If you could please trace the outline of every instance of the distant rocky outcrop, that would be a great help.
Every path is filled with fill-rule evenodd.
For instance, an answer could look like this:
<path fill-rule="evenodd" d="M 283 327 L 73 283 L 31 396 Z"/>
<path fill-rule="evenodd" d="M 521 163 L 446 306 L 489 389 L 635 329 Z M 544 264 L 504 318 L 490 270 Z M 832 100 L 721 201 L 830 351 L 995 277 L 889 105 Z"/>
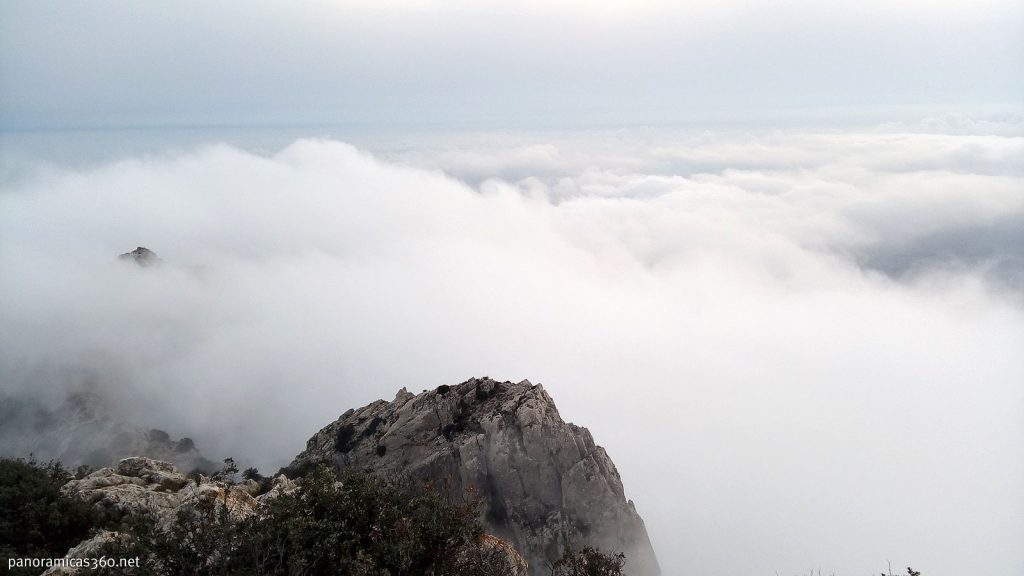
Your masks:
<path fill-rule="evenodd" d="M 53 382 L 40 378 L 11 386 L 14 391 L 0 390 L 0 456 L 22 457 L 29 454 L 40 460 L 55 459 L 72 468 L 82 465 L 100 467 L 112 465 L 122 458 L 140 454 L 170 462 L 185 470 L 211 471 L 216 465 L 204 457 L 190 438 L 173 439 L 168 432 L 148 426 L 152 423 L 136 421 L 136 412 L 130 409 L 131 403 L 141 401 L 137 396 L 130 399 L 118 385 L 88 376 L 90 370 L 61 371 Z M 141 246 L 130 252 L 120 255 L 118 259 L 142 266 L 149 266 L 163 262 L 153 251 Z"/>
<path fill-rule="evenodd" d="M 119 259 L 133 262 L 141 266 L 149 266 L 163 262 L 154 252 L 144 247 L 140 246 L 129 252 L 120 255 Z"/>
<path fill-rule="evenodd" d="M 217 465 L 204 457 L 190 438 L 173 439 L 167 432 L 126 421 L 112 407 L 111 398 L 98 387 L 83 386 L 67 395 L 62 403 L 50 406 L 33 397 L 21 396 L 0 396 L 0 455 L 20 456 L 30 454 L 41 460 L 56 459 L 73 468 L 82 464 L 94 467 L 109 466 L 128 456 L 143 454 L 173 463 L 184 470 L 213 470 Z"/>
<path fill-rule="evenodd" d="M 482 377 L 415 395 L 402 388 L 391 402 L 380 400 L 357 410 L 349 410 L 310 439 L 305 450 L 297 456 L 288 469 L 299 473 L 317 464 L 329 464 L 337 469 L 358 468 L 381 474 L 407 474 L 448 488 L 455 497 L 474 492 L 482 499 L 482 520 L 487 531 L 511 543 L 528 561 L 533 574 L 546 574 L 549 563 L 556 561 L 565 547 L 593 546 L 609 552 L 624 552 L 627 557 L 627 572 L 635 576 L 655 576 L 661 573 L 643 522 L 631 502 L 626 500 L 618 472 L 603 448 L 597 446 L 588 430 L 563 421 L 544 387 L 524 381 L 515 384 Z"/>

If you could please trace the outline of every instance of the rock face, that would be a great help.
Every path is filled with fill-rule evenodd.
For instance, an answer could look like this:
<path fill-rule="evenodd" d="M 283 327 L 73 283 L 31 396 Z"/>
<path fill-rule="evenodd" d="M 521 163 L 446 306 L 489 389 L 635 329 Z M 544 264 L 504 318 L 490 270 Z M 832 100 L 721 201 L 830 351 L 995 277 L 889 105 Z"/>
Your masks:
<path fill-rule="evenodd" d="M 103 554 L 102 550 L 104 545 L 116 542 L 127 542 L 126 537 L 119 533 L 104 530 L 70 549 L 64 558 L 89 560 L 101 558 Z M 91 570 L 66 566 L 55 566 L 44 571 L 42 576 L 69 576 L 87 573 Z"/>
<path fill-rule="evenodd" d="M 608 552 L 625 552 L 627 573 L 637 576 L 657 576 L 660 570 L 643 522 L 631 502 L 626 500 L 618 472 L 603 448 L 596 446 L 588 430 L 563 421 L 544 387 L 525 381 L 516 384 L 483 378 L 414 395 L 403 388 L 392 402 L 377 401 L 357 410 L 350 410 L 312 437 L 290 467 L 295 472 L 323 463 L 339 469 L 354 467 L 382 474 L 405 474 L 447 487 L 455 498 L 474 491 L 482 500 L 485 530 L 513 544 L 528 561 L 533 575 L 546 574 L 548 564 L 558 559 L 564 547 L 594 546 Z"/>
<path fill-rule="evenodd" d="M 511 544 L 490 534 L 482 534 L 474 546 L 466 546 L 461 550 L 462 562 L 469 566 L 491 566 L 495 575 L 508 576 L 530 576 L 529 563 Z"/>
<path fill-rule="evenodd" d="M 131 261 L 141 266 L 148 266 L 160 263 L 162 260 L 158 257 L 156 253 L 144 247 L 140 246 L 135 249 L 135 250 L 119 255 L 119 259 Z"/>
<path fill-rule="evenodd" d="M 247 517 L 254 512 L 260 500 L 254 498 L 246 486 L 227 483 L 202 476 L 197 480 L 190 479 L 170 463 L 143 457 L 130 457 L 120 461 L 116 468 L 104 468 L 91 473 L 80 479 L 70 481 L 61 489 L 65 494 L 88 502 L 115 518 L 145 513 L 151 514 L 161 523 L 172 522 L 181 506 L 194 506 L 205 503 L 216 505 L 226 505 L 230 516 L 239 519 Z M 288 487 L 293 487 L 288 479 L 275 481 L 275 489 L 286 482 Z"/>

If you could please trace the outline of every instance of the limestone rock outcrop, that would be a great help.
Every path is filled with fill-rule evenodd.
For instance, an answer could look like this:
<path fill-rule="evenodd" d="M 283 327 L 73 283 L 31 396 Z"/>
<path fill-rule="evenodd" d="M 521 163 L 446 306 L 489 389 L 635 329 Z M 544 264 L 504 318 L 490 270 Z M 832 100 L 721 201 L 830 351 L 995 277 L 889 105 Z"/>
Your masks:
<path fill-rule="evenodd" d="M 477 541 L 463 547 L 459 553 L 459 561 L 461 565 L 473 569 L 478 569 L 472 573 L 479 573 L 480 568 L 486 566 L 493 570 L 492 574 L 504 576 L 530 576 L 529 562 L 508 542 L 489 534 L 483 534 Z"/>
<path fill-rule="evenodd" d="M 289 468 L 296 473 L 322 463 L 339 469 L 358 468 L 385 475 L 404 474 L 448 488 L 454 497 L 476 493 L 482 502 L 482 520 L 487 531 L 511 543 L 528 561 L 533 574 L 546 574 L 548 564 L 558 559 L 564 547 L 594 546 L 608 552 L 625 552 L 627 559 L 626 572 L 635 576 L 654 576 L 661 573 L 643 522 L 631 501 L 626 500 L 619 474 L 604 449 L 596 445 L 588 430 L 563 421 L 544 387 L 525 381 L 514 383 L 481 378 L 415 395 L 402 388 L 391 402 L 379 400 L 357 410 L 350 410 L 314 435 Z"/>
<path fill-rule="evenodd" d="M 129 252 L 119 255 L 119 259 L 133 262 L 144 267 L 158 264 L 162 261 L 155 252 L 145 247 L 140 246 Z"/>
<path fill-rule="evenodd" d="M 121 533 L 103 530 L 91 538 L 83 541 L 68 551 L 64 558 L 79 559 L 89 561 L 103 557 L 103 546 L 117 542 L 126 542 L 128 538 Z M 85 568 L 58 565 L 50 568 L 43 572 L 41 576 L 70 576 L 87 573 L 92 570 Z"/>
<path fill-rule="evenodd" d="M 88 502 L 115 518 L 140 514 L 150 514 L 160 523 L 172 522 L 181 506 L 195 506 L 207 503 L 216 506 L 227 506 L 229 515 L 238 519 L 247 517 L 255 511 L 259 502 L 244 485 L 230 484 L 200 475 L 198 480 L 188 478 L 170 463 L 143 457 L 130 457 L 120 461 L 116 468 L 103 468 L 78 479 L 69 481 L 62 489 L 65 494 Z"/>
<path fill-rule="evenodd" d="M 177 517 L 179 511 L 211 506 L 215 511 L 226 509 L 229 517 L 235 520 L 242 520 L 257 512 L 259 506 L 280 495 L 292 493 L 299 485 L 282 474 L 275 478 L 271 490 L 257 497 L 247 485 L 230 483 L 200 475 L 197 479 L 189 478 L 172 464 L 146 457 L 130 457 L 121 460 L 116 467 L 103 468 L 78 479 L 71 480 L 61 488 L 64 494 L 91 503 L 113 519 L 145 514 L 153 516 L 159 526 L 169 526 Z M 97 558 L 102 545 L 127 537 L 119 532 L 103 531 L 77 545 L 66 554 L 66 558 Z M 55 567 L 45 571 L 44 576 L 67 576 L 89 572 L 83 568 Z"/>

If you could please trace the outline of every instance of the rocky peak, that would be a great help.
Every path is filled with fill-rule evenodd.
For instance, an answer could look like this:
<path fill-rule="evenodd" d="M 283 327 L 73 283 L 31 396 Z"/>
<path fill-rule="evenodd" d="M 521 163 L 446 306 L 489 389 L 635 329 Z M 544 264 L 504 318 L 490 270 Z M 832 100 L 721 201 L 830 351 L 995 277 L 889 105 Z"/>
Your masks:
<path fill-rule="evenodd" d="M 144 247 L 140 246 L 129 252 L 120 255 L 119 259 L 128 261 L 132 261 L 137 264 L 144 267 L 162 262 L 155 252 L 152 251 Z"/>
<path fill-rule="evenodd" d="M 318 464 L 327 464 L 339 469 L 354 467 L 385 475 L 405 474 L 449 488 L 453 497 L 475 494 L 481 498 L 483 522 L 487 531 L 512 543 L 527 559 L 534 574 L 546 574 L 546 567 L 559 557 L 564 547 L 594 546 L 609 552 L 625 552 L 628 573 L 638 576 L 659 575 L 660 571 L 643 522 L 631 502 L 626 500 L 618 472 L 603 448 L 596 445 L 589 431 L 562 420 L 554 403 L 542 386 L 525 381 L 514 383 L 476 377 L 454 386 L 443 385 L 415 396 L 403 388 L 390 403 L 381 399 L 357 410 L 350 410 L 313 436 L 289 468 L 297 473 Z"/>

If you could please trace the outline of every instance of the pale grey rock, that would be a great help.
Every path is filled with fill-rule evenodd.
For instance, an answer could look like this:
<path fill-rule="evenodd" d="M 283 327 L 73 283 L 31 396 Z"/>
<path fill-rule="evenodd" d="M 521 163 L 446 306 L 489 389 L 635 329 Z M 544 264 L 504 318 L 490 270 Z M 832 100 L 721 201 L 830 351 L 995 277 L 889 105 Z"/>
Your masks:
<path fill-rule="evenodd" d="M 105 530 L 98 533 L 93 537 L 85 540 L 69 550 L 65 557 L 71 559 L 98 559 L 103 557 L 103 546 L 119 541 L 124 541 L 126 537 L 120 533 Z M 93 570 L 86 568 L 76 568 L 68 566 L 55 566 L 44 571 L 41 576 L 69 576 L 77 574 L 87 574 Z"/>
<path fill-rule="evenodd" d="M 114 468 L 104 468 L 87 475 L 83 478 L 69 481 L 61 490 L 67 495 L 78 498 L 93 505 L 114 517 L 121 517 L 137 514 L 150 514 L 159 519 L 171 516 L 181 504 L 181 496 L 178 492 L 165 490 L 157 483 L 152 482 L 138 475 L 154 471 L 141 471 L 137 474 L 122 474 Z"/>
<path fill-rule="evenodd" d="M 261 488 L 259 483 L 252 479 L 249 479 L 244 482 L 243 486 L 248 493 L 253 496 L 257 496 L 260 492 Z"/>
<path fill-rule="evenodd" d="M 153 517 L 159 526 L 168 527 L 178 516 L 179 512 L 207 508 L 216 512 L 226 509 L 230 518 L 238 521 L 254 514 L 259 505 L 245 484 L 237 485 L 200 475 L 198 481 L 188 478 L 171 463 L 145 457 L 130 457 L 121 460 L 116 467 L 107 467 L 91 473 L 80 479 L 71 480 L 62 487 L 64 494 L 90 503 L 114 518 L 145 514 Z M 100 558 L 102 545 L 122 536 L 115 532 L 102 532 L 82 542 L 67 552 L 66 558 Z M 89 570 L 55 566 L 44 573 L 50 576 L 65 576 L 88 573 Z M 296 485 L 282 475 L 275 482 L 275 487 Z"/>
<path fill-rule="evenodd" d="M 534 574 L 545 574 L 548 564 L 558 559 L 564 547 L 594 546 L 608 552 L 625 552 L 628 573 L 637 576 L 655 576 L 661 572 L 642 520 L 625 494 L 618 472 L 603 448 L 597 446 L 588 430 L 563 421 L 544 387 L 525 381 L 516 384 L 483 378 L 414 395 L 402 388 L 391 402 L 380 400 L 356 410 L 350 410 L 313 436 L 289 468 L 297 473 L 319 464 L 328 464 L 338 469 L 357 468 L 384 475 L 405 474 L 446 487 L 454 497 L 477 493 L 483 503 L 482 520 L 487 531 L 512 544 L 526 558 Z"/>
<path fill-rule="evenodd" d="M 177 491 L 185 487 L 189 481 L 187 477 L 176 469 L 172 464 L 144 457 L 129 457 L 120 461 L 116 471 L 122 476 L 138 478 L 165 491 Z"/>
<path fill-rule="evenodd" d="M 179 510 L 203 506 L 226 507 L 231 517 L 237 519 L 248 517 L 256 510 L 258 503 L 245 485 L 235 485 L 200 475 L 198 481 L 189 479 L 170 463 L 143 457 L 130 457 L 120 461 L 116 468 L 104 468 L 91 473 L 80 479 L 71 480 L 61 488 L 65 494 L 92 504 L 115 518 L 143 514 L 152 515 L 160 524 L 168 524 L 174 520 Z"/>
<path fill-rule="evenodd" d="M 483 534 L 474 542 L 469 543 L 456 553 L 455 568 L 460 572 L 479 574 L 484 569 L 496 576 L 530 576 L 529 562 L 508 542 L 489 534 Z"/>
<path fill-rule="evenodd" d="M 259 504 L 247 488 L 243 485 L 231 485 L 223 482 L 209 480 L 204 477 L 198 484 L 192 482 L 179 492 L 181 496 L 180 506 L 186 509 L 207 509 L 212 508 L 217 514 L 222 509 L 226 508 L 229 517 L 234 520 L 242 520 L 255 513 Z"/>
<path fill-rule="evenodd" d="M 298 482 L 290 479 L 283 474 L 280 474 L 273 479 L 271 489 L 267 492 L 256 497 L 257 502 L 261 505 L 281 496 L 290 494 L 296 491 L 300 486 Z"/>

